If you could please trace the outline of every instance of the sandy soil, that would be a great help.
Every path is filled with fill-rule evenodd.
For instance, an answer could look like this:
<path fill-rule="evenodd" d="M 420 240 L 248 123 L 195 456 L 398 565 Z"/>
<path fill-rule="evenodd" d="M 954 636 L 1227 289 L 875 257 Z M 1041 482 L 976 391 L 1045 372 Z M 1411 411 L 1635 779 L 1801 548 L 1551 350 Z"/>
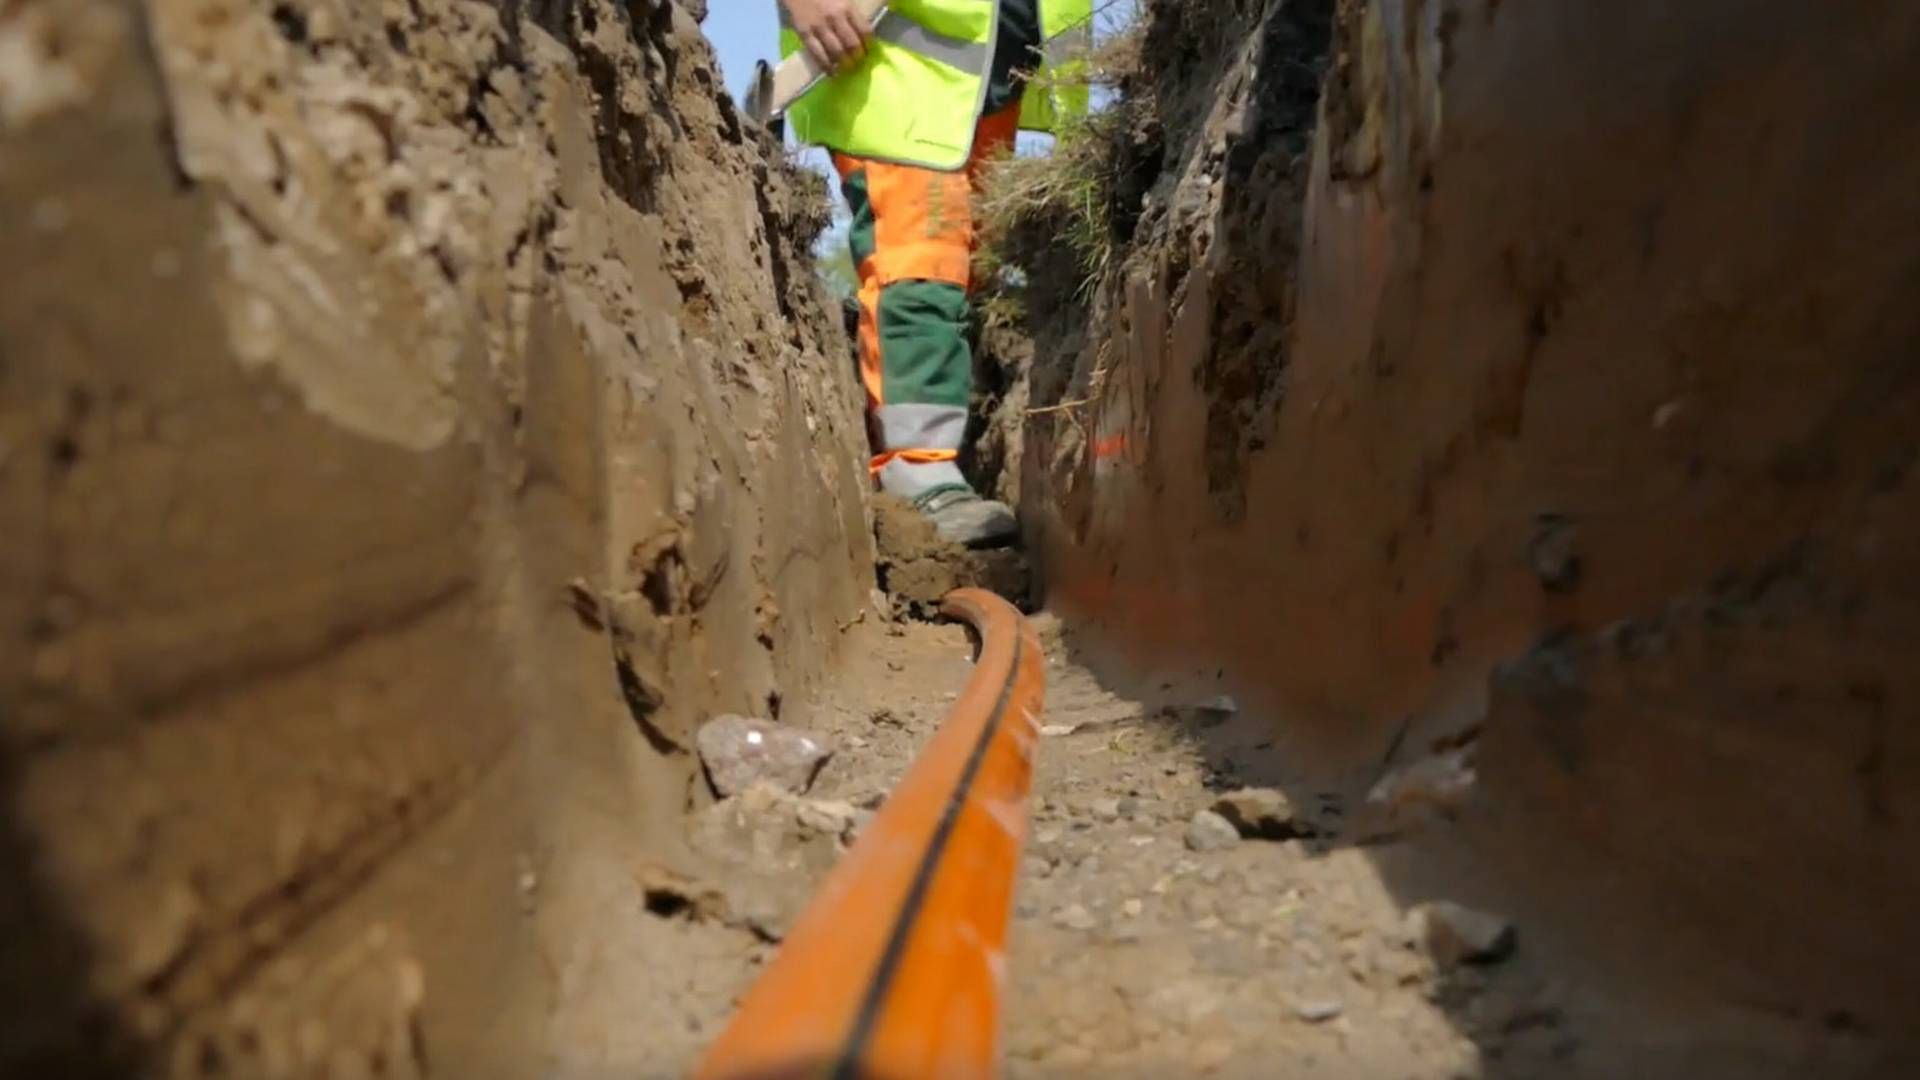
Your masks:
<path fill-rule="evenodd" d="M 1407 918 L 1361 849 L 1338 843 L 1335 798 L 1312 810 L 1329 834 L 1285 841 L 1243 839 L 1219 849 L 1194 850 L 1186 840 L 1192 818 L 1240 783 L 1214 761 L 1204 733 L 1236 728 L 1237 718 L 1218 701 L 1170 705 L 1115 695 L 1071 657 L 1055 618 L 1038 616 L 1050 653 L 1044 729 L 1011 947 L 1012 981 L 1006 1004 L 1007 1075 L 1014 1077 L 1218 1075 L 1275 1075 L 1443 1077 L 1480 1074 L 1492 1060 L 1545 1068 L 1579 1051 L 1553 984 L 1530 971 L 1523 950 L 1492 965 L 1442 968 L 1409 933 Z M 958 627 L 903 622 L 868 628 L 843 680 L 791 719 L 838 747 L 805 799 L 827 805 L 874 808 L 940 720 L 970 671 L 968 642 Z M 725 1021 L 731 1003 L 772 951 L 763 933 L 728 922 L 725 913 L 776 897 L 774 906 L 798 906 L 831 861 L 780 867 L 787 847 L 772 852 L 717 852 L 721 862 L 680 881 L 682 896 L 715 889 L 725 900 L 704 912 L 691 905 L 654 920 L 647 954 L 681 974 L 656 1003 L 670 1019 L 647 1027 L 652 1061 L 669 1070 L 683 1066 Z"/>

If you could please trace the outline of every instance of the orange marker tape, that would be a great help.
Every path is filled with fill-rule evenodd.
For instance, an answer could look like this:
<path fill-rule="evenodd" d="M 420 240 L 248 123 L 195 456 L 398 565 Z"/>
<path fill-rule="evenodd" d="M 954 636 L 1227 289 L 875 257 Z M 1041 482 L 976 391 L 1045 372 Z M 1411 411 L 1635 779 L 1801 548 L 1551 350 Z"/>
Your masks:
<path fill-rule="evenodd" d="M 1044 685 L 1044 655 L 1031 625 L 1009 603 L 980 589 L 950 593 L 942 611 L 973 626 L 981 642 L 975 671 L 946 719 L 854 846 L 835 867 L 695 1073 L 699 1080 L 767 1080 L 808 1077 L 872 1080 L 994 1076 L 998 1067 L 999 993 L 1007 969 L 1003 951 L 1017 867 L 1027 827 L 1027 800 Z"/>

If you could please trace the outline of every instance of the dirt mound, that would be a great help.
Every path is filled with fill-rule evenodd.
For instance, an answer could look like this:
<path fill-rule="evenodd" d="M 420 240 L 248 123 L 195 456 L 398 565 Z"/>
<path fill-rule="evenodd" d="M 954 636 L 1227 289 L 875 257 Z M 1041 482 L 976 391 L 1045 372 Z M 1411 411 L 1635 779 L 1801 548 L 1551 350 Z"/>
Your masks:
<path fill-rule="evenodd" d="M 956 587 L 984 587 L 1023 607 L 1029 599 L 1029 573 L 1025 555 L 1013 548 L 970 550 L 942 539 L 929 520 L 907 501 L 885 494 L 873 498 L 876 551 L 880 587 L 891 597 L 897 612 L 919 618 L 935 617 L 941 598 Z"/>

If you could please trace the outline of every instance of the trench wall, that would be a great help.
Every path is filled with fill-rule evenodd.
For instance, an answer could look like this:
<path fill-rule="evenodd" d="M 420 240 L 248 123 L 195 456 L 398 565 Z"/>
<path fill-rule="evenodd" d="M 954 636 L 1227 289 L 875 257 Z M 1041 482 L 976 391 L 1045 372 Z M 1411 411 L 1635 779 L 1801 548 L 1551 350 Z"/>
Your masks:
<path fill-rule="evenodd" d="M 873 585 L 857 400 L 842 330 L 819 303 L 808 246 L 827 212 L 823 193 L 741 126 L 689 5 L 673 2 L 24 1 L 0 6 L 0 850 L 5 1073 L 121 1075 L 134 1060 L 177 1075 L 644 1075 L 650 1050 L 621 1031 L 672 994 L 638 947 L 639 860 L 679 858 L 692 726 L 712 710 L 770 713 L 818 683 Z"/>
<path fill-rule="evenodd" d="M 1456 825 L 1473 893 L 1522 915 L 1533 945 L 1567 959 L 1569 978 L 1616 968 L 1639 993 L 1660 979 L 1767 1014 L 1905 1041 L 1920 1003 L 1911 903 L 1920 892 L 1919 475 L 1920 311 L 1920 13 L 1900 4 L 1411 1 L 1287 3 L 1147 4 L 1146 68 L 1130 90 L 1152 96 L 1144 193 L 1126 215 L 1124 264 L 1097 288 L 1076 357 L 1037 406 L 1099 388 L 1090 409 L 1028 418 L 1020 490 L 1050 595 L 1112 678 L 1228 690 L 1273 724 L 1266 764 L 1240 774 L 1297 792 L 1358 792 L 1434 748 L 1474 744 L 1478 782 Z M 1413 900 L 1426 888 L 1415 858 L 1389 845 L 1378 861 Z"/>

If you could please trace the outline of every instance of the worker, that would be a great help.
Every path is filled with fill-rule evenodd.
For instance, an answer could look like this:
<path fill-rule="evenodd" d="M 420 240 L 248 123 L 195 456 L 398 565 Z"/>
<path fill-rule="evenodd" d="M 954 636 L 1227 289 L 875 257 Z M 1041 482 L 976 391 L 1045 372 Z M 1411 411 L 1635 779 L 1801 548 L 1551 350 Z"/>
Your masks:
<path fill-rule="evenodd" d="M 1013 149 L 1017 130 L 1052 131 L 1057 119 L 1083 113 L 1088 104 L 1084 79 L 1029 80 L 1033 73 L 1072 62 L 1090 39 L 1091 0 L 895 0 L 879 25 L 870 27 L 853 0 L 780 0 L 782 57 L 805 50 L 830 75 L 797 101 L 786 116 L 798 140 L 829 149 L 852 215 L 848 240 L 859 280 L 859 353 L 874 450 L 870 466 L 882 491 L 910 500 L 948 540 L 976 547 L 1007 543 L 1018 531 L 1011 508 L 976 494 L 958 467 L 973 379 L 969 296 L 977 234 L 970 206 L 985 164 Z"/>

